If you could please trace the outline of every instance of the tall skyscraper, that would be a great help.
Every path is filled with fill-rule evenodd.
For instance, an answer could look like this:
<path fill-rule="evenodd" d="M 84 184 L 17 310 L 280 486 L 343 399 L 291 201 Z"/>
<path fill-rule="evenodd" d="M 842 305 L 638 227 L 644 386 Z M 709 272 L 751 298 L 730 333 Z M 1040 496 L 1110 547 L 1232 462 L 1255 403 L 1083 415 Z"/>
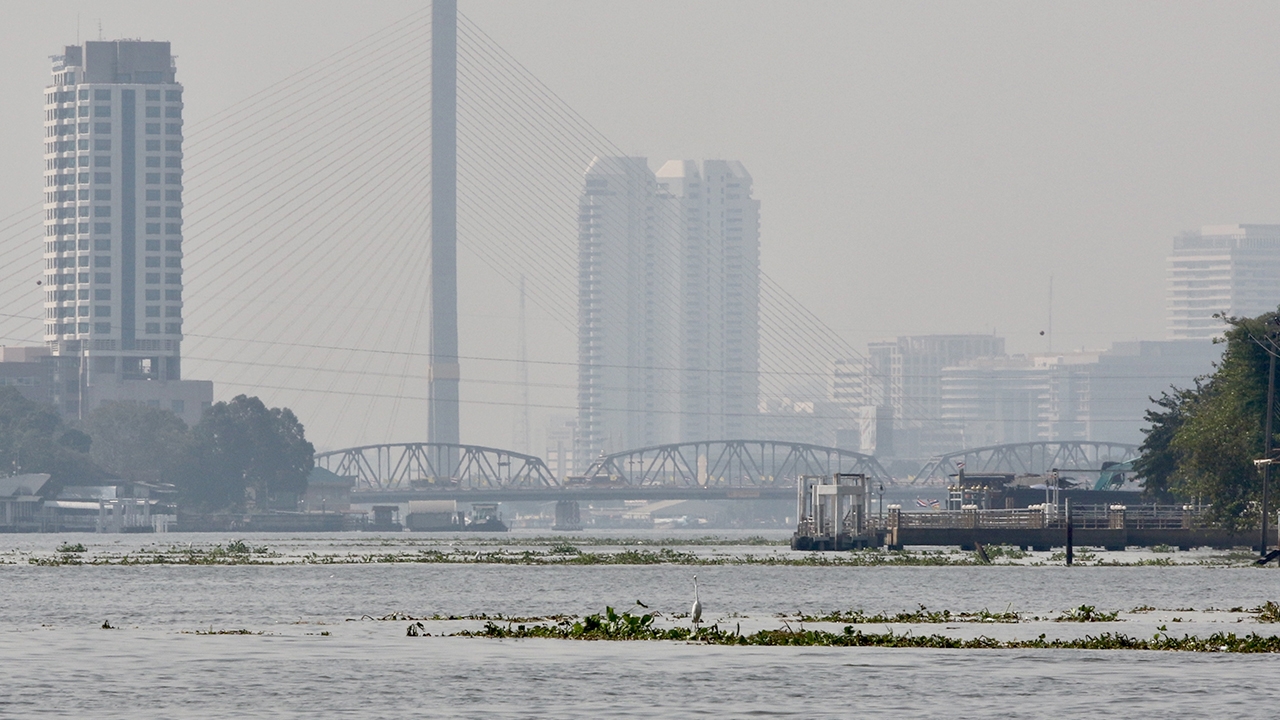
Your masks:
<path fill-rule="evenodd" d="M 192 423 L 212 400 L 212 383 L 181 380 L 182 302 L 183 87 L 177 83 L 169 42 L 89 41 L 55 56 L 45 104 L 45 232 L 44 245 L 45 341 L 61 374 L 54 386 L 54 401 L 65 414 L 80 415 L 104 401 L 127 400 L 167 408 Z"/>
<path fill-rule="evenodd" d="M 580 281 L 578 461 L 584 465 L 604 453 L 678 441 L 744 439 L 754 436 L 758 389 L 759 204 L 751 195 L 751 177 L 738 161 L 669 161 L 655 175 L 644 158 L 598 157 L 587 170 L 580 208 Z"/>
<path fill-rule="evenodd" d="M 1188 232 L 1174 239 L 1172 251 L 1168 259 L 1167 314 L 1168 339 L 1208 339 L 1221 336 L 1226 326 L 1212 315 L 1221 311 L 1233 316 L 1255 316 L 1275 310 L 1280 302 L 1280 225 L 1227 225 L 1203 227 L 1199 232 Z"/>
<path fill-rule="evenodd" d="M 680 257 L 681 308 L 680 411 L 679 437 L 683 441 L 755 438 L 758 385 L 759 202 L 752 197 L 752 178 L 739 161 L 706 160 L 701 170 L 693 160 L 671 160 L 656 172 L 660 200 L 670 208 L 660 215 Z"/>

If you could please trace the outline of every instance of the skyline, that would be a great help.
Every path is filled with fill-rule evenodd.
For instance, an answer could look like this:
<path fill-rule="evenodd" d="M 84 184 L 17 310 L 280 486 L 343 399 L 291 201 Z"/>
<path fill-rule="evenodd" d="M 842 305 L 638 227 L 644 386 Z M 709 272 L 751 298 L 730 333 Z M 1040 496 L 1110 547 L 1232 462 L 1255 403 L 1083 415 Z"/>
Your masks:
<path fill-rule="evenodd" d="M 731 112 L 715 127 L 724 129 L 723 138 L 709 139 L 710 123 L 697 123 L 696 113 L 663 113 L 664 123 L 646 117 L 653 109 L 673 107 L 669 98 L 691 90 L 664 66 L 671 61 L 666 53 L 652 51 L 659 67 L 651 72 L 669 84 L 666 103 L 653 101 L 654 88 L 646 84 L 644 71 L 625 93 L 585 92 L 581 74 L 589 72 L 573 62 L 580 57 L 566 47 L 588 56 L 610 37 L 629 30 L 643 33 L 658 16 L 672 19 L 674 31 L 662 40 L 671 44 L 673 36 L 685 37 L 698 31 L 698 20 L 727 6 L 710 4 L 687 10 L 669 4 L 641 7 L 623 3 L 599 7 L 568 3 L 551 6 L 528 31 L 520 31 L 518 19 L 528 20 L 528 8 L 499 9 L 494 4 L 464 2 L 461 8 L 536 75 L 615 142 L 649 157 L 734 157 L 753 169 L 757 196 L 763 201 L 762 226 L 762 266 L 856 347 L 863 347 L 866 341 L 888 335 L 922 334 L 926 332 L 995 332 L 1008 339 L 1011 352 L 1032 352 L 1044 349 L 1038 332 L 1047 326 L 1047 275 L 1055 277 L 1054 348 L 1102 348 L 1111 340 L 1154 339 L 1163 338 L 1164 312 L 1164 260 L 1173 237 L 1179 232 L 1214 223 L 1270 221 L 1269 204 L 1255 201 L 1253 195 L 1266 196 L 1257 182 L 1251 195 L 1241 194 L 1238 202 L 1223 202 L 1221 189 L 1206 194 L 1219 209 L 1187 210 L 1195 203 L 1180 203 L 1177 212 L 1139 212 L 1129 207 L 1124 222 L 1110 224 L 1114 250 L 1099 253 L 1100 233 L 1087 234 L 1077 243 L 1061 242 L 1062 234 L 1085 224 L 1106 227 L 1096 210 L 1100 206 L 1115 215 L 1115 205 L 1095 198 L 1095 212 L 1077 208 L 1074 215 L 1063 219 L 1066 208 L 1049 204 L 1045 217 L 1063 220 L 1058 228 L 1047 222 L 1039 225 L 1044 238 L 1027 240 L 1018 251 L 1008 251 L 1010 227 L 1021 223 L 1025 231 L 1027 207 L 1034 205 L 1035 196 L 1004 214 L 997 213 L 990 202 L 977 204 L 973 213 L 956 213 L 953 206 L 964 203 L 965 191 L 958 184 L 918 197 L 921 187 L 954 170 L 955 154 L 938 157 L 935 172 L 919 172 L 919 168 L 900 176 L 887 176 L 873 164 L 843 175 L 829 171 L 827 157 L 841 157 L 840 151 L 826 156 L 812 150 L 808 143 L 825 141 L 844 151 L 856 146 L 869 153 L 874 150 L 849 137 L 822 133 L 784 135 L 776 132 L 778 118 L 763 106 L 745 120 Z M 200 42 L 178 41 L 185 32 L 175 25 L 164 27 L 165 22 L 176 22 L 174 13 L 158 11 L 151 20 L 154 33 L 121 29 L 119 35 L 173 39 L 189 87 L 196 87 L 197 79 L 219 78 L 210 68 L 238 61 L 223 54 L 215 57 L 199 55 Z M 481 316 L 498 328 L 513 328 L 516 314 L 513 292 L 506 288 L 489 299 L 468 295 L 465 260 L 463 274 L 463 325 Z M 850 17 L 870 14 L 891 35 L 919 17 L 904 9 L 899 15 L 884 9 L 841 10 L 835 6 L 823 6 L 834 28 L 846 28 Z M 228 96 L 224 79 L 213 82 L 210 95 L 197 88 L 188 103 L 188 121 L 194 124 L 223 108 L 241 98 Z M 582 25 L 609 12 L 630 13 L 634 28 L 600 23 L 605 30 L 592 37 L 581 37 L 576 45 L 548 42 L 559 33 L 583 30 Z M 464 433 L 470 435 L 478 428 L 502 427 L 502 432 L 487 431 L 502 438 L 510 422 L 493 422 L 503 411 L 488 412 L 478 404 L 469 411 L 464 400 Z M 531 311 L 530 358 L 558 362 L 557 340 L 548 341 L 536 324 L 547 321 Z M 1038 161 L 1061 160 L 1049 146 L 1030 157 L 986 156 L 987 165 L 1029 171 Z M 0 208 L 0 217 L 21 208 L 10 199 L 21 194 L 12 188 L 24 186 L 36 193 L 34 174 L 16 172 L 4 181 L 4 203 Z M 822 212 L 812 212 L 816 199 L 798 203 L 795 196 L 806 194 L 823 201 L 841 189 L 868 183 L 881 177 L 882 185 L 851 195 L 853 210 L 836 201 L 820 204 Z M 885 234 L 885 210 L 900 206 L 910 198 L 926 209 L 941 208 L 924 219 L 899 215 L 895 232 Z M 731 61 L 709 67 L 708 77 L 731 81 L 708 91 L 708 96 L 729 96 L 750 82 L 727 72 Z M 813 30 L 814 19 L 823 15 L 810 8 L 794 8 L 789 22 L 778 26 L 777 40 L 784 45 L 796 26 Z M 478 342 L 463 329 L 463 354 L 470 342 L 476 356 L 515 357 L 511 344 Z M 826 231 L 810 235 L 806 228 L 827 224 L 854 211 L 861 213 L 862 225 L 846 222 L 844 232 Z M 317 43 L 315 54 L 287 53 L 294 67 L 327 55 L 342 47 L 336 41 L 324 53 Z M 762 31 L 767 24 L 728 23 L 722 30 L 734 38 Z M 991 140 L 990 136 L 961 136 L 957 149 L 974 154 Z M 1020 21 L 1033 28 L 1046 19 L 1030 10 L 1017 9 L 1009 14 L 1015 26 Z M 289 63 L 261 64 L 273 72 L 279 66 L 280 76 L 259 72 L 259 88 L 288 75 Z M 810 59 L 840 50 L 822 41 L 834 32 L 816 34 Z M 0 119 L 8 137 L 22 137 L 8 118 L 23 104 L 17 103 L 0 112 Z M 951 218 L 956 243 L 937 242 L 946 235 L 926 228 Z M 1080 199 L 1081 189 L 1065 182 L 1057 187 L 1063 205 Z M 562 407 L 565 403 L 554 398 L 562 388 L 548 394 L 535 387 L 535 404 Z M 900 89 L 943 72 L 937 65 L 928 72 L 904 75 Z M 1087 127 L 1059 128 L 1053 137 L 1073 147 L 1073 133 L 1091 129 Z M 746 57 L 739 44 L 720 48 L 733 60 L 760 62 L 761 58 Z M 1194 14 L 1171 12 L 1163 20 L 1187 31 L 1189 26 L 1177 25 L 1193 19 Z M 5 146 L 6 155 L 21 145 L 39 161 L 39 140 L 32 143 L 15 142 Z M 985 186 L 998 172 L 971 169 L 977 185 L 990 192 Z M 1005 179 L 1002 193 L 1030 193 L 1034 188 Z M 23 119 L 22 124 L 38 123 L 40 96 L 38 92 L 30 94 L 29 103 L 38 110 Z M 1218 164 L 1191 166 L 1180 177 L 1204 175 L 1206 169 L 1222 172 Z M 888 81 L 872 67 L 863 67 L 865 81 L 871 86 Z M 991 6 L 967 6 L 969 21 L 992 14 Z M 829 292 L 847 282 L 855 277 L 859 289 L 853 295 Z M 392 12 L 379 7 L 377 17 L 364 21 L 371 26 L 394 19 Z M 218 379 L 217 374 L 202 373 L 198 360 L 188 365 L 188 376 Z M 1148 230 L 1114 241 L 1121 227 L 1148 226 Z M 1204 32 L 1240 21 L 1244 10 L 1237 10 Z M 501 391 L 490 394 L 468 390 L 464 372 L 464 392 L 479 400 L 502 397 Z M 979 115 L 955 114 L 952 130 L 959 129 Z M 807 168 L 815 179 L 795 183 L 796 164 Z M 1103 178 L 1121 172 L 1117 162 L 1099 164 Z M 634 48 L 606 58 L 605 66 L 628 59 Z M 894 148 L 905 139 L 890 132 L 878 136 Z M 1248 81 L 1265 81 L 1265 64 L 1260 62 Z M 897 157 L 913 169 L 920 159 L 911 154 L 899 152 Z M 1028 130 L 1012 118 L 1008 128 L 1016 138 Z M 798 97 L 792 107 L 807 107 L 822 98 Z M 817 121 L 809 114 L 797 112 L 793 118 L 802 125 Z M 856 233 L 857 253 L 844 253 L 850 235 Z M 754 79 L 776 90 L 768 73 L 759 72 Z M 1066 34 L 1089 34 L 1090 29 L 1067 24 Z M 1046 106 L 1029 101 L 1026 113 L 1047 112 Z M 878 107 L 863 112 L 874 120 L 890 109 Z M 1258 152 L 1249 158 L 1261 169 L 1268 153 Z M 782 145 L 801 149 L 788 164 Z M 776 10 L 762 5 L 757 17 L 776 17 Z M 1123 20 L 1134 21 L 1134 11 L 1127 9 L 1115 11 Z M 974 78 L 972 90 L 980 96 L 984 87 L 982 78 Z M 943 91 L 935 100 L 957 103 L 955 96 Z M 920 153 L 929 146 L 927 137 L 915 136 Z M 936 10 L 937 15 L 966 14 L 950 7 Z M 732 109 L 747 98 L 743 93 L 724 105 Z M 585 14 L 574 22 L 564 21 L 570 10 Z M 1239 41 L 1245 44 L 1258 30 L 1251 26 Z M 471 267 L 472 287 L 485 284 L 474 280 L 484 276 Z M 877 209 L 873 197 L 896 199 Z M 566 384 L 553 377 L 535 378 L 535 382 Z M 322 32 L 304 22 L 296 32 Z M 874 125 L 881 129 L 905 133 L 909 128 Z M 679 149 L 682 145 L 718 150 L 701 152 Z M 1135 111 L 1120 103 L 1117 118 Z M 754 131 L 759 136 L 754 144 L 740 139 Z M 1218 133 L 1205 133 L 1207 141 L 1223 142 Z M 1061 62 L 1064 58 L 1049 51 L 1047 62 Z M 1252 103 L 1247 111 L 1262 114 L 1261 103 Z M 1069 11 L 1042 11 L 1041 15 L 1072 15 Z M 115 35 L 111 21 L 105 22 L 106 37 Z M 1051 271 L 1042 273 L 1025 267 L 1031 259 L 1031 264 Z M 1172 131 L 1165 123 L 1152 125 L 1152 130 Z M 1146 175 L 1151 181 L 1164 180 L 1148 169 Z M 679 104 L 679 108 L 696 109 L 698 102 Z M 843 303 L 829 301 L 832 294 L 843 295 Z M 476 370 L 497 376 L 499 371 L 480 367 Z M 1252 138 L 1265 149 L 1265 135 Z M 1248 163 L 1235 174 L 1247 176 Z M 578 77 L 565 69 L 567 65 L 577 68 Z M 801 87 L 813 78 L 799 76 Z M 36 77 L 47 78 L 47 65 Z M 1049 130 L 1043 129 L 1034 136 L 1049 136 Z M 1188 126 L 1198 116 L 1189 111 Z M 783 252 L 793 258 L 793 262 L 782 261 Z M 1151 42 L 1151 38 L 1135 37 L 1133 41 Z M 515 334 L 499 331 L 492 334 L 502 337 Z M 549 30 L 551 19 L 563 21 Z M 277 9 L 265 13 L 264 20 L 269 20 Z M 1146 142 L 1130 135 L 1136 146 Z M 303 41 L 300 46 L 309 50 L 314 46 Z M 1036 303 L 1036 294 L 1043 293 L 1043 302 Z M 1238 152 L 1224 157 L 1243 159 Z M 991 251 L 978 250 L 983 245 L 993 246 Z M 621 117 L 635 114 L 636 119 L 628 121 Z M 147 4 L 118 6 L 133 9 Z M 1090 189 L 1085 195 L 1106 193 Z M 37 59 L 50 52 L 45 46 Z M 1099 79 L 1084 71 L 1083 78 Z M 332 8 L 339 17 L 343 8 Z M 1212 68 L 1203 70 L 1202 75 L 1211 74 Z M 1010 100 L 997 94 L 994 100 Z M 67 42 L 62 37 L 55 48 Z M 196 94 L 206 94 L 198 103 Z M 466 441 L 484 442 L 484 437 Z M 985 219 L 987 227 L 975 222 Z M 860 58 L 855 48 L 850 55 Z M 23 167 L 19 161 L 9 167 Z M 969 253 L 968 261 L 958 259 Z"/>

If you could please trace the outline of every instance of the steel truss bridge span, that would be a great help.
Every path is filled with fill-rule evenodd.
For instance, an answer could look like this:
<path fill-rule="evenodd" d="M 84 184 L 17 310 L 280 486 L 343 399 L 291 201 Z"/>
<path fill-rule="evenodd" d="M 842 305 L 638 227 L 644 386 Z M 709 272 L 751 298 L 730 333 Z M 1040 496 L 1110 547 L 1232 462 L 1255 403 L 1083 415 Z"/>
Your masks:
<path fill-rule="evenodd" d="M 947 477 L 958 472 L 961 462 L 967 474 L 1044 474 L 1055 468 L 1063 471 L 1100 472 L 1104 462 L 1125 462 L 1139 457 L 1139 445 L 1101 441 L 1041 441 L 990 446 L 963 450 L 930 459 L 915 476 L 912 485 L 921 485 L 945 482 Z"/>
<path fill-rule="evenodd" d="M 535 456 L 490 447 L 445 443 L 400 443 L 361 446 L 319 453 L 314 456 L 316 465 L 342 476 L 355 477 L 355 492 L 524 489 L 554 488 L 560 486 L 543 460 Z"/>
<path fill-rule="evenodd" d="M 795 442 L 760 440 L 723 440 L 661 445 L 626 451 L 598 458 L 585 473 L 585 483 L 605 483 L 634 487 L 766 488 L 793 487 L 797 478 L 805 476 L 827 476 L 837 473 L 864 473 L 874 482 L 891 483 L 892 479 L 874 457 L 841 449 Z"/>

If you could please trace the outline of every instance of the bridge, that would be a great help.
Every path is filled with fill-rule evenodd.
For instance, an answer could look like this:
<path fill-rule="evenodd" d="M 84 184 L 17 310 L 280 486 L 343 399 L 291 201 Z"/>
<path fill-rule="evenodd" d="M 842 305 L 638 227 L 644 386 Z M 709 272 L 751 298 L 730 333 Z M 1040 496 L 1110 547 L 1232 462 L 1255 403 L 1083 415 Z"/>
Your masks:
<path fill-rule="evenodd" d="M 758 440 L 724 440 L 652 446 L 597 458 L 584 475 L 564 482 L 554 477 L 541 458 L 496 448 L 444 443 L 409 443 L 366 445 L 316 454 L 316 466 L 355 479 L 354 499 L 358 502 L 404 502 L 414 499 L 458 499 L 467 501 L 685 499 L 793 499 L 796 479 L 806 476 L 828 476 L 835 473 L 862 473 L 881 485 L 893 480 L 874 457 L 842 449 L 797 442 Z"/>
<path fill-rule="evenodd" d="M 1043 474 L 1055 469 L 1062 471 L 1092 473 L 1101 471 L 1103 462 L 1126 462 L 1139 457 L 1139 445 L 1099 441 L 1040 441 L 989 446 L 962 450 L 931 458 L 913 478 L 911 485 L 924 485 L 944 482 L 947 477 L 958 472 L 962 463 L 966 474 Z"/>

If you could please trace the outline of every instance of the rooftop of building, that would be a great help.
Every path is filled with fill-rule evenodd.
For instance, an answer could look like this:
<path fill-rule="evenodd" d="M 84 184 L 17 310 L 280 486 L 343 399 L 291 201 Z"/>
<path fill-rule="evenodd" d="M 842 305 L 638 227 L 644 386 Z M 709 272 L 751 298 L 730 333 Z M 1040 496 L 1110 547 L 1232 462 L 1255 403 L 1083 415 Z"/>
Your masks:
<path fill-rule="evenodd" d="M 55 72 L 74 67 L 81 68 L 81 83 L 109 83 L 130 84 L 175 83 L 175 69 L 169 41 L 146 41 L 135 39 L 120 39 L 109 41 L 87 41 L 80 45 L 66 46 L 63 55 L 52 57 Z"/>

